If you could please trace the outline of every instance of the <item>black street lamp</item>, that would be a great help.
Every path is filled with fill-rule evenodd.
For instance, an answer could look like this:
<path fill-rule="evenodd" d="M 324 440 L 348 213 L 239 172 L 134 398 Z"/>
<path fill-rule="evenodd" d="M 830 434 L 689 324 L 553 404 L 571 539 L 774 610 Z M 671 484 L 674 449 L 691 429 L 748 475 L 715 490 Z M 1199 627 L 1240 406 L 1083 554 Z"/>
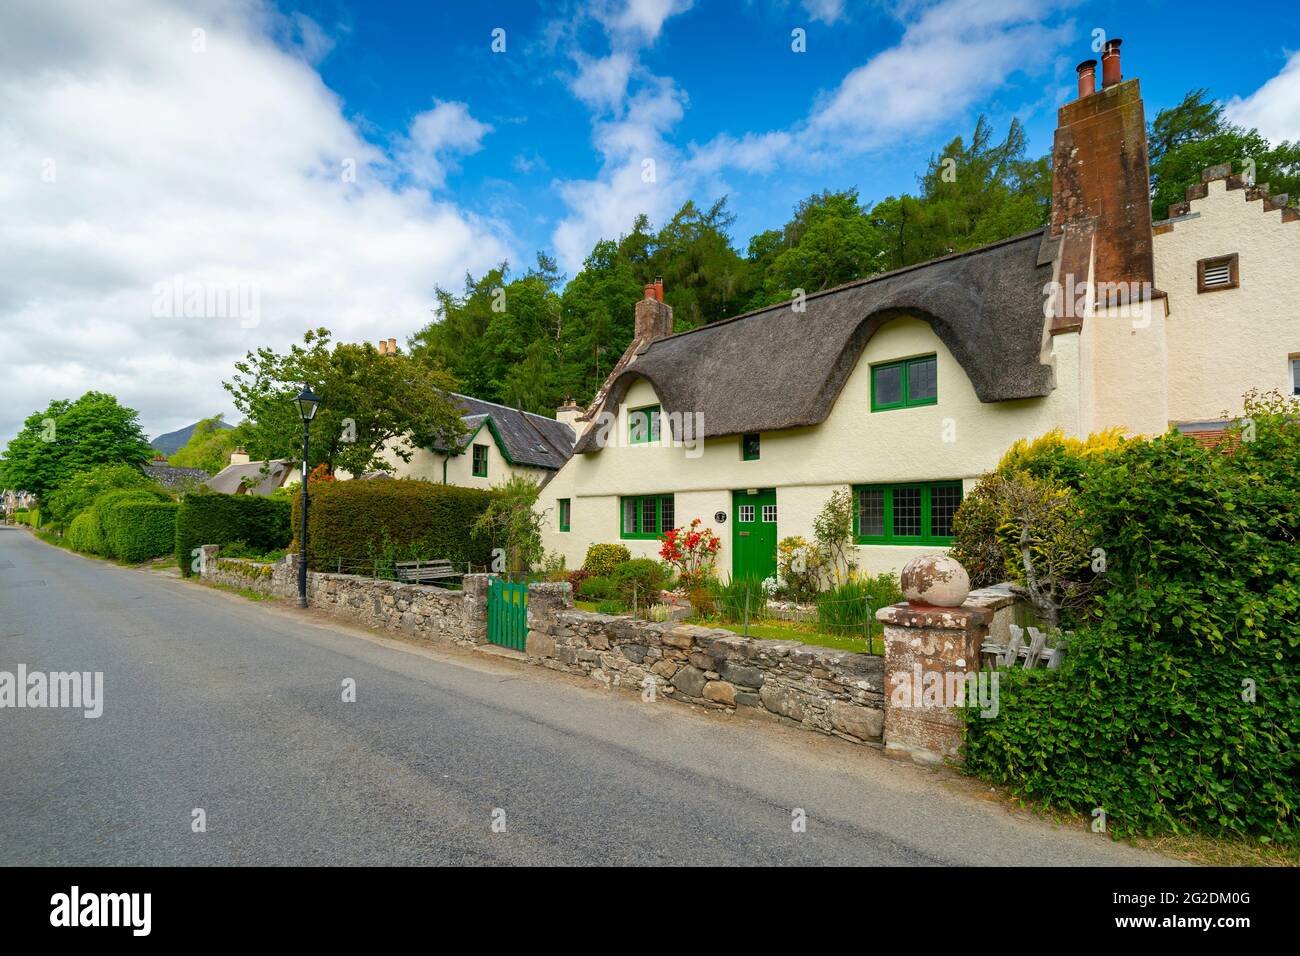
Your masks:
<path fill-rule="evenodd" d="M 298 561 L 298 588 L 299 606 L 303 608 L 307 607 L 307 567 L 306 554 L 307 532 L 309 427 L 321 400 L 311 392 L 309 386 L 305 385 L 303 391 L 297 396 L 296 400 L 303 423 L 303 438 L 301 476 L 302 489 L 300 535 Z"/>

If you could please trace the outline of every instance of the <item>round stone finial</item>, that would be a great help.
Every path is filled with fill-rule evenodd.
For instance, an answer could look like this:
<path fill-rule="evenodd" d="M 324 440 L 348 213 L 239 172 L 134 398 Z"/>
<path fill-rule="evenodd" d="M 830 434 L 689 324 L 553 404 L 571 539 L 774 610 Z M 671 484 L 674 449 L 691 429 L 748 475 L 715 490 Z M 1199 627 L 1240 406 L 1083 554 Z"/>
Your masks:
<path fill-rule="evenodd" d="M 920 604 L 941 607 L 957 607 L 963 604 L 970 592 L 970 583 L 967 571 L 957 560 L 945 554 L 934 554 L 914 558 L 905 565 L 900 575 L 900 584 L 905 596 L 910 604 Z"/>

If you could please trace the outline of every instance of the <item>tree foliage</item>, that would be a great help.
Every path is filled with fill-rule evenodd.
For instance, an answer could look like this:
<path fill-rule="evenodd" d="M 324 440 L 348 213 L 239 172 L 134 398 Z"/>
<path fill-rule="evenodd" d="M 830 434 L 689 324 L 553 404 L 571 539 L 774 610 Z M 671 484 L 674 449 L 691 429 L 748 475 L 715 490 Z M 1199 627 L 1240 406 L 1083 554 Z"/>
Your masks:
<path fill-rule="evenodd" d="M 324 463 L 331 472 L 340 467 L 356 475 L 372 470 L 393 471 L 393 465 L 380 453 L 386 451 L 408 462 L 413 452 L 400 440 L 411 434 L 420 445 L 440 436 L 454 442 L 462 435 L 461 413 L 448 396 L 454 385 L 452 377 L 434 362 L 416 361 L 404 354 L 380 354 L 370 343 L 330 345 L 331 332 L 323 328 L 306 332 L 302 345 L 294 345 L 284 354 L 262 347 L 235 365 L 237 374 L 225 385 L 238 409 L 249 419 L 241 437 L 252 459 L 300 458 L 303 427 L 295 398 L 305 383 L 322 400 L 311 426 L 310 467 Z"/>
<path fill-rule="evenodd" d="M 141 428 L 136 410 L 121 406 L 113 395 L 90 390 L 75 400 L 55 400 L 45 410 L 35 412 L 27 418 L 22 429 L 8 444 L 0 458 L 0 464 L 8 487 L 32 492 L 41 500 L 74 475 L 100 464 L 143 465 L 152 459 L 152 450 Z"/>
<path fill-rule="evenodd" d="M 1255 183 L 1268 183 L 1272 194 L 1300 195 L 1300 142 L 1285 141 L 1274 146 L 1257 130 L 1234 125 L 1225 118 L 1222 105 L 1206 99 L 1207 89 L 1188 91 L 1181 103 L 1159 112 L 1149 127 L 1148 140 L 1151 169 L 1152 212 L 1155 220 L 1167 219 L 1169 206 L 1184 199 L 1186 187 L 1200 183 L 1202 169 L 1229 162 L 1237 174 L 1253 170 Z"/>
<path fill-rule="evenodd" d="M 232 429 L 221 426 L 221 415 L 201 420 L 197 423 L 185 445 L 169 458 L 169 464 L 175 467 L 194 468 L 201 469 L 213 476 L 227 466 L 232 452 L 249 440 L 249 427 L 246 423 Z"/>

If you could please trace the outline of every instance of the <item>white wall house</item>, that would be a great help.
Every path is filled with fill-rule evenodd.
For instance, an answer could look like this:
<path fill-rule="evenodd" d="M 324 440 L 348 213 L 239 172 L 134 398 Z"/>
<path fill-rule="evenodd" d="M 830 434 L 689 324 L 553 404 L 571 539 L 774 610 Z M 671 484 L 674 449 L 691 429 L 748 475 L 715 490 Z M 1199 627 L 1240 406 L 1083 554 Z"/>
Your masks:
<path fill-rule="evenodd" d="M 772 573 L 780 538 L 812 535 L 812 520 L 836 488 L 853 490 L 858 562 L 867 572 L 896 571 L 911 557 L 943 549 L 951 540 L 951 517 L 962 496 L 1014 441 L 1058 428 L 1078 437 L 1114 425 L 1136 434 L 1220 428 L 1240 411 L 1248 388 L 1300 391 L 1300 215 L 1221 168 L 1210 169 L 1165 223 L 1151 223 L 1145 118 L 1138 81 L 1120 76 L 1118 40 L 1103 55 L 1103 88 L 1095 89 L 1095 61 L 1080 65 L 1080 97 L 1061 108 L 1054 148 L 1053 223 L 1028 234 L 677 334 L 660 285 L 649 286 L 636 308 L 636 338 L 576 424 L 580 433 L 573 455 L 542 491 L 542 506 L 549 512 L 544 544 L 577 568 L 592 543 L 622 541 L 637 555 L 657 556 L 661 531 L 700 518 L 723 540 L 718 573 Z"/>
<path fill-rule="evenodd" d="M 424 447 L 407 441 L 404 446 L 411 455 L 410 462 L 404 461 L 389 449 L 382 456 L 395 467 L 390 476 L 397 478 L 415 478 L 467 487 L 489 488 L 501 484 L 514 475 L 523 475 L 542 485 L 547 484 L 569 459 L 576 436 L 573 423 L 582 410 L 575 406 L 564 406 L 551 418 L 454 393 L 450 396 L 463 411 L 464 439 L 453 445 L 444 442 Z M 341 471 L 338 477 L 350 477 Z"/>

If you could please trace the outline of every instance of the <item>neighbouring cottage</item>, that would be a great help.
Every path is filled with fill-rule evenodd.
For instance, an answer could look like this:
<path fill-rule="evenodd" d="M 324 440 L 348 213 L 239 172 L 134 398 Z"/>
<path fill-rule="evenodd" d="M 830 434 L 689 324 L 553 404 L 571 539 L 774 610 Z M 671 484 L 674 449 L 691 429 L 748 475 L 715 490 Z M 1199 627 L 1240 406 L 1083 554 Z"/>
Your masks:
<path fill-rule="evenodd" d="M 1078 66 L 1079 97 L 1061 108 L 1053 152 L 1053 212 L 1049 227 L 674 335 L 661 283 L 648 286 L 636 307 L 635 338 L 587 409 L 573 418 L 581 433 L 572 457 L 544 489 L 545 545 L 577 568 L 591 543 L 623 540 L 636 555 L 656 556 L 660 532 L 698 517 L 723 539 L 718 573 L 773 575 L 779 538 L 812 535 L 813 520 L 836 488 L 853 490 L 857 558 L 866 572 L 896 571 L 912 558 L 951 544 L 953 515 L 963 496 L 1013 441 L 1058 428 L 1078 437 L 1114 425 L 1136 434 L 1159 434 L 1173 426 L 1195 433 L 1224 428 L 1223 414 L 1238 415 L 1249 388 L 1300 390 L 1300 212 L 1222 167 L 1211 168 L 1165 222 L 1151 223 L 1145 116 L 1138 81 L 1120 76 L 1120 40 L 1111 40 L 1102 55 L 1102 89 L 1096 89 L 1096 60 Z"/>
<path fill-rule="evenodd" d="M 301 478 L 295 461 L 290 459 L 252 460 L 243 448 L 237 448 L 232 452 L 228 465 L 204 483 L 209 490 L 227 494 L 268 496 L 275 490 L 300 482 Z"/>
<path fill-rule="evenodd" d="M 557 410 L 555 419 L 456 393 L 448 396 L 462 410 L 463 436 L 458 442 L 419 446 L 407 440 L 403 448 L 412 455 L 408 463 L 386 448 L 382 457 L 394 467 L 391 473 L 373 472 L 361 477 L 377 477 L 385 473 L 397 478 L 414 478 L 466 487 L 488 488 L 502 483 L 515 475 L 526 476 L 544 487 L 572 456 L 576 435 L 574 423 L 583 410 L 571 403 Z M 396 354 L 396 339 L 380 340 L 378 348 L 381 354 Z M 349 478 L 348 472 L 339 471 L 336 477 Z"/>
<path fill-rule="evenodd" d="M 209 473 L 199 468 L 177 467 L 169 465 L 166 457 L 159 452 L 149 464 L 141 466 L 143 473 L 153 481 L 173 491 L 182 491 L 206 481 L 210 478 Z"/>

